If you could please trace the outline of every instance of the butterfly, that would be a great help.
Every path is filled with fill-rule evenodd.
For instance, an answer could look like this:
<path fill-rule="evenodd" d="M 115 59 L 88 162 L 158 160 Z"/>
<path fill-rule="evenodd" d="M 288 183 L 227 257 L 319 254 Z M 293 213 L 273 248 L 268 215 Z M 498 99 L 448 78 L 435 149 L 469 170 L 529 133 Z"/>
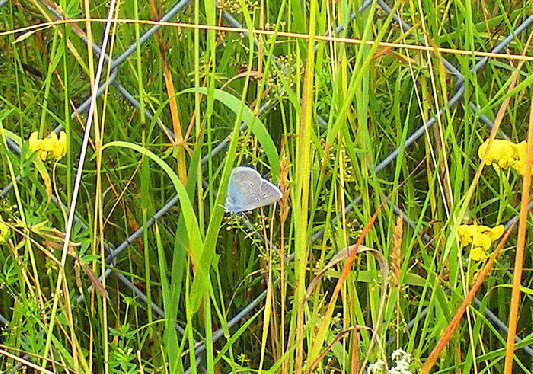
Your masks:
<path fill-rule="evenodd" d="M 228 212 L 235 214 L 250 211 L 257 208 L 269 205 L 274 203 L 282 198 L 282 194 L 279 188 L 269 181 L 261 177 L 258 171 L 252 168 L 244 166 L 240 166 L 232 169 L 229 180 L 224 209 Z"/>

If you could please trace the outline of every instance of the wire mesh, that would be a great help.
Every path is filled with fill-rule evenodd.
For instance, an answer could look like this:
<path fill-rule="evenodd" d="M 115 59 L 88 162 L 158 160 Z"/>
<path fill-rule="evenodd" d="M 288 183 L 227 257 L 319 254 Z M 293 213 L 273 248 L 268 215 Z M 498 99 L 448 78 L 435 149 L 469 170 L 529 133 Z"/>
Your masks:
<path fill-rule="evenodd" d="M 444 113 L 465 98 L 464 77 L 452 63 L 441 56 L 442 63 L 455 77 L 455 91 L 449 101 L 407 137 L 406 141 L 376 165 L 375 172 L 378 173 L 391 165 L 401 153 L 419 141 L 422 137 L 438 120 Z M 156 24 L 140 36 L 138 43 L 131 44 L 115 58 L 104 55 L 105 60 L 109 63 L 110 73 L 98 86 L 96 96 L 102 95 L 108 87 L 113 87 L 131 106 L 140 110 L 142 107 L 133 94 L 120 83 L 120 67 L 138 48 L 142 48 L 162 26 Z M 146 224 L 130 234 L 122 243 L 112 248 L 108 245 L 107 270 L 100 278 L 109 276 L 114 271 L 114 260 L 149 228 L 171 210 L 180 201 L 176 194 L 148 220 Z M 256 296 L 247 306 L 228 321 L 227 326 L 231 328 L 242 322 L 265 298 L 267 294 L 264 290 L 260 295 Z M 491 53 L 500 53 L 521 33 L 533 23 L 533 16 L 529 16 L 515 30 L 492 49 Z M 147 296 L 122 274 L 118 272 L 114 275 L 123 285 L 137 295 L 142 302 L 148 303 Z M 163 22 L 171 21 L 189 4 L 189 0 L 176 2 L 159 21 Z M 208 160 L 223 151 L 228 146 L 230 134 L 226 139 L 214 147 L 211 153 L 203 157 L 201 163 L 206 164 Z M 391 204 L 396 214 L 401 216 L 404 220 L 415 232 L 419 232 L 416 222 L 409 217 L 398 207 Z M 487 116 L 479 113 L 477 104 L 470 100 L 468 104 L 473 112 L 490 128 L 494 125 Z M 482 312 L 499 328 L 505 331 L 505 325 L 487 308 Z M 71 120 L 82 114 L 90 107 L 90 94 L 87 99 L 71 115 Z M 476 74 L 488 63 L 488 57 L 477 60 L 470 70 L 470 74 Z M 223 11 L 223 17 L 231 27 L 244 28 L 228 11 Z M 64 19 L 60 11 L 47 1 L 39 0 L 58 20 Z M 411 27 L 397 15 L 393 15 L 393 20 L 407 33 Z M 361 12 L 371 5 L 372 1 L 367 0 L 350 16 L 352 20 Z M 344 210 L 344 214 L 350 212 L 363 199 L 358 195 Z M 378 0 L 377 4 L 387 15 L 393 11 L 384 0 Z M 153 302 L 150 306 L 159 317 L 164 318 L 164 310 Z M 20 150 L 17 144 L 10 139 L 6 139 L 11 151 L 18 154 Z M 72 27 L 72 31 L 85 43 L 89 43 L 84 34 L 76 27 Z M 211 334 L 214 343 L 224 335 L 221 328 Z M 195 355 L 200 358 L 205 348 L 205 343 L 200 343 L 195 350 Z M 273 102 L 268 100 L 261 107 L 259 116 L 270 108 Z M 83 219 L 75 217 L 81 230 L 89 230 Z M 315 232 L 311 240 L 314 242 L 320 239 L 324 232 L 322 229 Z M 159 127 L 167 135 L 173 132 L 157 119 Z M 97 44 L 91 43 L 92 50 L 98 55 L 102 55 L 102 50 Z M 11 191 L 12 185 L 8 184 L 2 189 L 1 196 L 3 197 Z M 52 195 L 52 202 L 62 209 L 66 210 L 57 197 Z M 150 121 L 157 117 L 145 108 L 144 114 Z M 339 25 L 335 30 L 337 34 L 345 31 L 345 26 Z M 184 328 L 176 323 L 176 329 L 180 334 L 184 334 Z M 515 217 L 505 224 L 507 230 L 518 217 Z M 420 232 L 427 243 L 431 244 L 431 238 Z M 7 319 L 0 314 L 0 322 L 7 324 Z M 333 224 L 342 216 L 341 212 L 332 220 Z M 531 349 L 525 346 L 526 353 L 533 357 Z M 500 131 L 500 137 L 509 139 L 508 135 Z M 63 128 L 59 126 L 53 130 L 58 134 Z M 0 7 L 7 5 L 7 0 L 0 1 Z M 81 294 L 77 299 L 78 303 L 84 302 Z M 318 123 L 327 124 L 325 120 L 318 118 Z M 240 131 L 246 130 L 246 124 L 242 124 Z M 533 199 L 529 207 L 533 207 Z M 418 317 L 423 318 L 424 312 Z M 268 58 L 275 59 L 275 55 Z"/>

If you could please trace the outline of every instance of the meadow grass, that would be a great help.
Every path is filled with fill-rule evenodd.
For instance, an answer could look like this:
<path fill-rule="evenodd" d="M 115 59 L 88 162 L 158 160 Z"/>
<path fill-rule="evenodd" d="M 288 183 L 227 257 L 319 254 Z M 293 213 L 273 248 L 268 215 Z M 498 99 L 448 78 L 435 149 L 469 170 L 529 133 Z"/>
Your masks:
<path fill-rule="evenodd" d="M 359 13 L 360 3 L 273 0 L 256 2 L 227 0 L 219 3 L 192 1 L 145 41 L 140 37 L 175 4 L 168 1 L 33 1 L 4 3 L 1 7 L 0 124 L 3 193 L 0 228 L 0 308 L 1 320 L 0 371 L 100 373 L 230 373 L 483 372 L 508 372 L 513 359 L 513 372 L 530 373 L 532 357 L 524 348 L 530 343 L 533 320 L 527 216 L 528 180 L 519 173 L 517 145 L 506 148 L 515 167 L 483 166 L 477 149 L 492 134 L 487 122 L 499 128 L 495 138 L 507 138 L 516 144 L 528 139 L 532 74 L 528 27 L 505 47 L 505 56 L 492 54 L 483 68 L 473 72 L 474 64 L 529 17 L 532 3 L 503 1 L 390 2 L 391 12 L 375 1 Z M 239 217 L 223 212 L 230 171 L 235 165 L 250 165 L 280 186 L 284 195 L 280 202 Z M 470 255 L 482 245 L 459 242 L 460 224 L 506 225 L 521 212 L 523 222 L 494 253 L 501 237 L 495 238 L 481 261 Z M 129 47 L 139 46 L 113 71 L 100 63 L 98 51 L 88 48 L 82 37 L 116 57 Z M 90 96 L 99 70 L 103 80 L 113 81 L 95 100 L 96 105 L 72 115 Z M 506 359 L 507 334 L 495 321 L 493 314 L 523 339 Z M 517 296 L 515 254 L 525 249 L 520 300 Z M 29 143 L 33 131 L 42 140 L 53 130 L 65 132 L 66 141 Z M 105 19 L 111 5 L 115 10 L 107 39 Z M 419 129 L 423 136 L 406 145 L 411 134 Z M 403 30 L 393 16 L 397 15 L 412 28 Z M 90 123 L 91 128 L 84 146 L 84 132 Z M 57 13 L 70 22 L 57 22 Z M 465 81 L 457 87 L 459 73 Z"/>

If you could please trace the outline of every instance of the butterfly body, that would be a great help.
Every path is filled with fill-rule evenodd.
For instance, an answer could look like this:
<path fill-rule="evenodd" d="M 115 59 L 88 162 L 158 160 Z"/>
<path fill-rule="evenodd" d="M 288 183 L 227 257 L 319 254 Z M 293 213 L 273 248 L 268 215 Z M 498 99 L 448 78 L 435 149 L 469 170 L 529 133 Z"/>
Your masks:
<path fill-rule="evenodd" d="M 281 191 L 277 186 L 266 180 L 253 168 L 242 166 L 234 168 L 231 173 L 228 185 L 224 209 L 228 212 L 235 214 L 239 214 L 245 212 L 261 207 L 269 205 L 281 199 L 282 195 Z"/>

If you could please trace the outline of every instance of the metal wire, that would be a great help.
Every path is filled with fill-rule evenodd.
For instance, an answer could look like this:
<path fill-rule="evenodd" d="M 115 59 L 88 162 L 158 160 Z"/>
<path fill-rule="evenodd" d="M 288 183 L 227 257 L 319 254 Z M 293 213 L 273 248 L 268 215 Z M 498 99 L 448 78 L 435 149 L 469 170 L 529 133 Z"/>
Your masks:
<path fill-rule="evenodd" d="M 464 77 L 454 65 L 443 58 L 442 63 L 456 79 L 456 89 L 454 94 L 447 104 L 438 110 L 431 118 L 410 134 L 402 146 L 394 150 L 390 154 L 377 164 L 375 169 L 376 173 L 386 168 L 394 162 L 400 153 L 404 151 L 419 140 L 424 133 L 436 123 L 438 117 L 464 99 Z M 150 28 L 140 37 L 138 42 L 133 43 L 114 59 L 107 55 L 103 56 L 106 62 L 110 64 L 111 74 L 98 87 L 96 97 L 100 96 L 105 90 L 108 85 L 114 88 L 134 107 L 141 108 L 134 96 L 121 85 L 118 79 L 120 66 L 127 58 L 150 39 L 154 33 L 163 26 L 155 25 Z M 109 248 L 109 254 L 107 258 L 108 267 L 107 272 L 103 276 L 107 276 L 112 272 L 114 265 L 114 259 L 118 256 L 149 227 L 168 212 L 179 200 L 176 194 L 147 221 L 146 225 L 134 232 L 119 245 L 113 249 Z M 500 53 L 522 32 L 533 23 L 533 14 L 523 22 L 509 35 L 493 49 L 491 53 Z M 266 298 L 266 290 L 250 302 L 245 308 L 228 321 L 229 329 L 240 322 Z M 167 11 L 160 21 L 165 22 L 171 21 L 191 0 L 183 0 L 178 2 Z M 116 271 L 115 275 L 122 284 L 136 294 L 142 302 L 147 302 L 146 296 L 123 275 Z M 204 165 L 210 158 L 224 150 L 227 146 L 229 140 L 229 136 L 212 149 L 211 154 L 204 156 L 201 161 Z M 477 105 L 470 101 L 468 104 L 473 113 L 489 127 L 494 126 L 492 122 L 485 114 L 480 114 Z M 475 74 L 487 64 L 489 58 L 482 58 L 477 61 L 471 70 L 471 74 Z M 86 99 L 71 115 L 72 119 L 89 108 L 90 99 Z M 484 314 L 499 328 L 503 330 L 505 325 L 493 314 L 485 310 Z M 415 229 L 414 222 L 402 211 L 397 206 L 392 206 L 396 214 L 401 215 L 407 223 Z M 372 0 L 367 0 L 350 16 L 351 20 L 372 4 Z M 393 15 L 393 20 L 406 32 L 411 27 L 397 15 Z M 237 27 L 242 27 L 228 12 L 224 11 L 223 16 L 230 25 Z M 389 15 L 392 11 L 385 1 L 377 0 L 377 5 Z M 7 138 L 8 146 L 13 153 L 20 153 L 19 147 L 12 140 Z M 164 310 L 152 302 L 151 308 L 159 316 L 164 319 Z M 349 212 L 361 201 L 361 197 L 357 197 L 345 209 L 345 213 Z M 62 19 L 62 15 L 57 11 L 44 2 L 43 3 L 58 19 Z M 224 335 L 221 329 L 213 332 L 213 343 Z M 275 103 L 271 101 L 267 101 L 262 105 L 260 113 L 264 112 Z M 312 241 L 317 241 L 322 237 L 324 230 L 318 230 L 312 237 Z M 195 356 L 200 357 L 206 346 L 202 344 L 195 349 Z M 0 197 L 5 196 L 11 189 L 13 185 L 7 184 L 0 193 Z M 172 136 L 172 132 L 158 120 L 158 124 L 162 131 Z M 102 52 L 98 45 L 91 43 L 91 48 L 100 56 Z M 80 223 L 81 229 L 88 229 L 81 219 L 74 217 L 75 221 Z M 57 197 L 52 196 L 53 203 L 64 209 Z M 337 34 L 345 30 L 344 25 L 338 25 L 335 30 Z M 153 120 L 153 114 L 146 109 L 144 115 L 149 119 Z M 183 335 L 183 328 L 176 323 L 176 330 Z M 7 323 L 6 319 L 0 314 L 0 323 Z M 0 7 L 7 4 L 7 0 L 0 0 Z M 78 35 L 85 43 L 89 43 L 83 35 Z M 62 125 L 53 130 L 57 133 L 62 130 Z M 318 123 L 327 124 L 322 118 L 318 118 Z M 515 217 L 506 224 L 506 230 L 512 223 Z M 341 215 L 339 214 L 333 219 L 332 223 L 336 222 Z M 84 298 L 80 295 L 77 302 L 82 302 Z M 501 136 L 508 139 L 507 135 L 502 132 Z M 243 125 L 240 130 L 245 130 L 247 126 Z M 526 353 L 530 354 L 530 350 L 527 346 Z M 533 200 L 529 207 L 533 208 Z M 276 56 L 266 56 L 272 58 Z"/>

